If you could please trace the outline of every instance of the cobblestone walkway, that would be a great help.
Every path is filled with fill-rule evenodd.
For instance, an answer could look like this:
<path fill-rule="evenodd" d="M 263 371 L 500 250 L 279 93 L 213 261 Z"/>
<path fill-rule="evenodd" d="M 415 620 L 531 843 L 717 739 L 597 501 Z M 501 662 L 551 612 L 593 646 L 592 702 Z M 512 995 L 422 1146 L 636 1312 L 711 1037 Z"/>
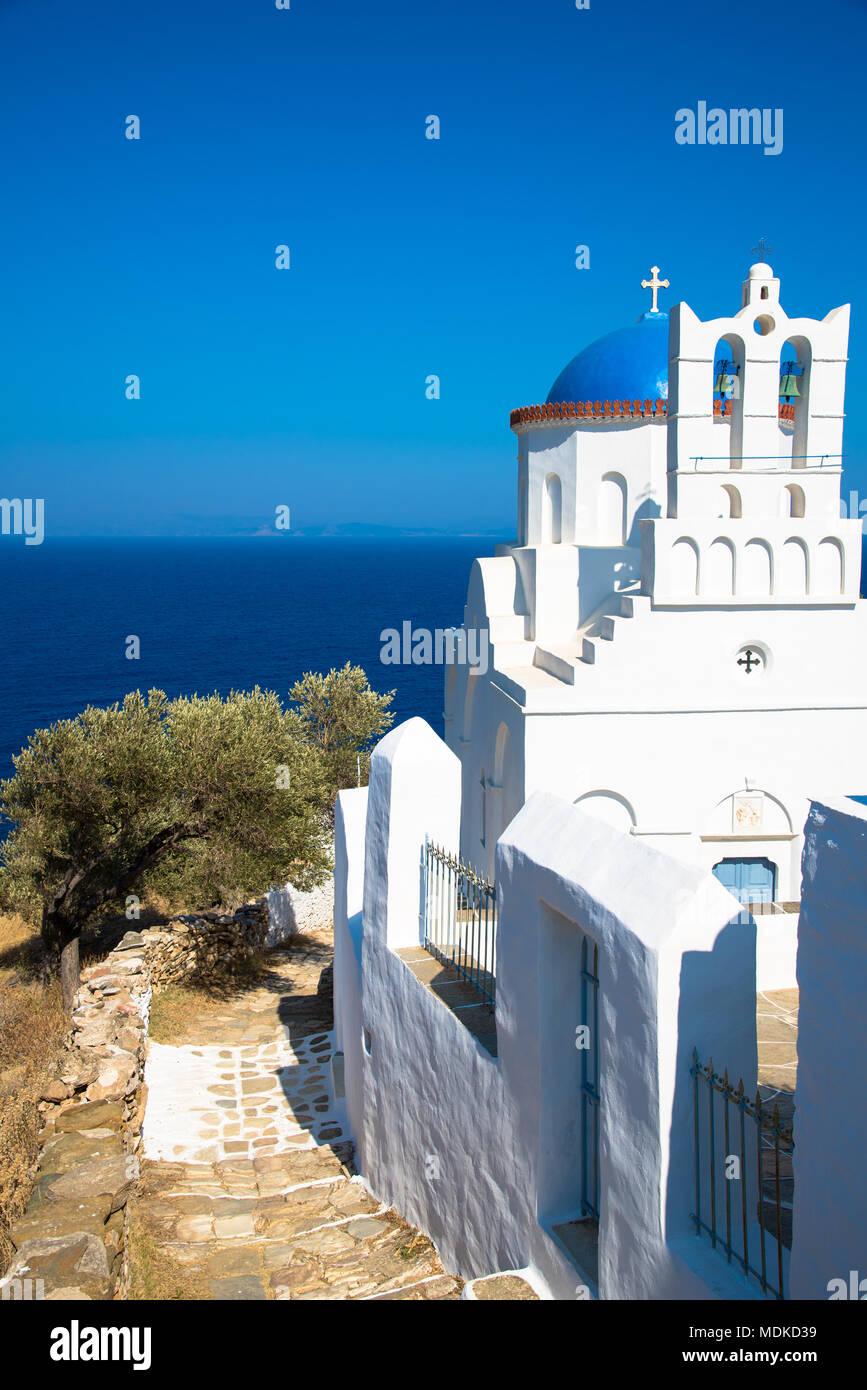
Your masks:
<path fill-rule="evenodd" d="M 791 1129 L 794 1122 L 794 1094 L 797 1076 L 797 1040 L 799 993 L 797 989 L 784 989 L 760 993 L 757 998 L 758 1073 L 759 1093 L 763 1102 L 772 1109 L 776 1108 L 783 1124 Z M 777 1159 L 773 1144 L 766 1138 L 763 1145 L 763 1174 L 764 1212 L 763 1223 L 772 1234 L 776 1234 L 775 1200 L 776 1194 L 777 1162 L 779 1167 L 782 1239 L 785 1246 L 791 1247 L 796 1154 L 789 1152 L 788 1145 Z"/>
<path fill-rule="evenodd" d="M 461 1282 L 445 1273 L 429 1240 L 371 1198 L 352 1168 L 352 1145 L 346 1141 L 331 1093 L 331 998 L 322 976 L 331 959 L 330 937 L 308 937 L 297 947 L 271 955 L 268 980 L 227 1004 L 224 1013 L 205 1015 L 178 1047 L 150 1042 L 146 1072 L 148 1099 L 143 1134 L 142 1181 L 134 1204 L 160 1259 L 194 1272 L 200 1297 L 222 1300 L 313 1299 L 457 1299 Z"/>

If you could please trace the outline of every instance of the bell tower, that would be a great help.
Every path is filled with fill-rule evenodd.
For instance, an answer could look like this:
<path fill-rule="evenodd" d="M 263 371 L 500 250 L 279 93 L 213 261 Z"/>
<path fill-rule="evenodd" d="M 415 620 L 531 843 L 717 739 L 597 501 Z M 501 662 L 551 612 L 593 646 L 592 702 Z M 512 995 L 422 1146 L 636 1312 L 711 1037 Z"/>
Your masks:
<path fill-rule="evenodd" d="M 742 288 L 742 308 L 732 317 L 701 321 L 684 302 L 671 310 L 667 455 L 667 516 L 643 525 L 642 586 L 657 604 L 853 604 L 859 596 L 861 523 L 840 520 L 840 489 L 849 306 L 834 309 L 822 320 L 789 317 L 780 303 L 780 282 L 766 262 L 752 264 Z M 719 361 L 720 344 L 729 357 Z"/>

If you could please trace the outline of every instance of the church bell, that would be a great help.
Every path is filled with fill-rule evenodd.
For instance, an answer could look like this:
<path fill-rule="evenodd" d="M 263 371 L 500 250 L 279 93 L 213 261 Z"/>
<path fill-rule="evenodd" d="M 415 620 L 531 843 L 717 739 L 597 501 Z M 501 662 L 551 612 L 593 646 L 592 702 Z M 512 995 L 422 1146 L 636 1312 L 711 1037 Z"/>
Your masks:
<path fill-rule="evenodd" d="M 779 397 L 787 401 L 792 397 L 799 397 L 800 393 L 797 384 L 797 376 L 802 373 L 796 361 L 783 362 L 779 390 Z"/>
<path fill-rule="evenodd" d="M 721 359 L 717 364 L 717 374 L 715 378 L 714 391 L 722 397 L 737 396 L 738 370 L 729 359 Z"/>

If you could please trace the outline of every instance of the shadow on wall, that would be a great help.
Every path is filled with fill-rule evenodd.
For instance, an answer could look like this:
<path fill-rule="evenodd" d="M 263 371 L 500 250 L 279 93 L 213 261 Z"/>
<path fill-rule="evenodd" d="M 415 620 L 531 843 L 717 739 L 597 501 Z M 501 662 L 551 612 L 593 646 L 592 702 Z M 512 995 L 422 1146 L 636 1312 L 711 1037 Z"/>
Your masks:
<path fill-rule="evenodd" d="M 678 1048 L 670 1143 L 671 1156 L 680 1155 L 681 1162 L 671 1162 L 666 1195 L 666 1228 L 674 1238 L 690 1234 L 698 1241 L 691 1216 L 696 1206 L 695 1173 L 695 1084 L 690 1072 L 695 1047 L 703 1064 L 712 1061 L 716 1073 L 726 1073 L 734 1086 L 742 1079 L 748 1097 L 757 1095 L 758 1055 L 755 1021 L 755 993 L 749 982 L 754 976 L 757 931 L 754 919 L 739 912 L 719 934 L 711 952 L 689 952 L 682 956 L 678 1016 Z M 710 1206 L 708 1187 L 709 1154 L 700 1150 L 700 1215 L 708 1221 Z M 725 1174 L 717 1149 L 716 1211 L 718 1216 L 725 1211 Z M 750 989 L 748 1001 L 732 997 L 731 984 L 739 980 Z M 744 1021 L 744 1008 L 748 1008 L 752 1023 L 751 1029 Z M 720 981 L 728 982 L 729 988 L 720 985 Z"/>
<path fill-rule="evenodd" d="M 661 508 L 658 502 L 651 498 L 645 497 L 636 508 L 631 529 L 625 544 L 631 547 L 640 548 L 641 544 L 641 536 L 640 523 L 644 520 L 655 519 L 661 516 Z"/>
<path fill-rule="evenodd" d="M 283 888 L 270 890 L 268 894 L 269 928 L 266 942 L 266 946 L 274 946 L 299 932 L 291 886 L 287 884 Z"/>
<path fill-rule="evenodd" d="M 265 943 L 266 947 L 274 947 L 297 934 L 304 934 L 330 928 L 333 920 L 333 879 L 329 879 L 326 883 L 308 892 L 302 892 L 289 883 L 280 888 L 273 888 L 266 894 L 269 914 L 269 928 Z"/>

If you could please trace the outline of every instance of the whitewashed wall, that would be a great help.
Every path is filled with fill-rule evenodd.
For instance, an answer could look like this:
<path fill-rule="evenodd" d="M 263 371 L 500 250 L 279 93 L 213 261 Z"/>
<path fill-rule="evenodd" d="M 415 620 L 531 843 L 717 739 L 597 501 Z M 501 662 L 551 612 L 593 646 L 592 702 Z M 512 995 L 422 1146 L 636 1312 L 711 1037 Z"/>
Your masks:
<path fill-rule="evenodd" d="M 364 787 L 338 793 L 335 808 L 334 936 L 334 1005 L 335 1053 L 343 1053 L 343 1084 L 346 1119 L 350 1132 L 359 1132 L 362 1115 L 362 1082 L 360 1058 L 361 1012 L 362 906 L 364 878 L 364 856 L 368 790 Z"/>
<path fill-rule="evenodd" d="M 620 833 L 550 794 L 535 794 L 507 829 L 496 851 L 500 917 L 497 1014 L 500 1060 L 495 1062 L 390 948 L 419 941 L 420 863 L 425 835 L 456 844 L 460 809 L 460 769 L 457 759 L 421 720 L 412 720 L 390 733 L 373 754 L 368 798 L 360 989 L 342 925 L 338 935 L 340 1031 L 349 1073 L 356 1067 L 362 1083 L 353 1126 L 362 1174 L 372 1191 L 431 1234 L 449 1268 L 473 1278 L 498 1269 L 530 1268 L 555 1298 L 580 1297 L 584 1280 L 550 1231 L 551 1225 L 574 1214 L 576 1159 L 576 963 L 581 931 L 599 944 L 603 1186 L 598 1293 L 603 1298 L 751 1297 L 748 1286 L 691 1232 L 692 1134 L 691 1048 L 720 1059 L 750 1087 L 755 1079 L 755 927 L 737 917 L 734 901 L 714 878 Z M 359 870 L 359 840 L 342 813 L 337 819 L 337 903 L 352 898 L 343 881 Z"/>
<path fill-rule="evenodd" d="M 813 801 L 805 830 L 804 873 L 797 966 L 800 995 L 797 1080 L 795 1100 L 795 1185 L 790 1286 L 791 1298 L 828 1299 L 830 1280 L 867 1280 L 867 1187 L 864 1176 L 867 1125 L 863 1095 L 864 1058 L 867 1053 L 867 807 L 846 799 Z M 859 1295 L 867 1294 L 866 1282 Z"/>
<path fill-rule="evenodd" d="M 328 930 L 332 924 L 334 908 L 334 888 L 333 879 L 328 879 L 324 884 L 310 891 L 301 891 L 289 882 L 280 888 L 270 890 L 267 896 L 269 919 L 269 929 L 265 945 L 272 947 L 296 934 Z"/>
<path fill-rule="evenodd" d="M 516 667 L 475 677 L 472 703 L 462 697 L 462 672 L 455 677 L 454 716 L 446 725 L 447 739 L 464 765 L 463 853 L 490 872 L 493 842 L 502 827 L 490 822 L 483 846 L 481 772 L 491 779 L 498 728 L 506 722 L 511 739 L 511 815 L 535 789 L 546 789 L 571 801 L 590 793 L 613 792 L 630 807 L 633 832 L 664 850 L 709 868 L 726 857 L 764 856 L 777 866 L 777 898 L 796 902 L 800 894 L 801 829 L 807 817 L 809 788 L 821 784 L 867 788 L 867 744 L 864 739 L 864 652 L 867 641 L 867 603 L 822 611 L 819 633 L 805 610 L 783 609 L 763 614 L 760 624 L 753 613 L 655 610 L 617 621 L 613 641 L 600 641 L 596 664 L 582 667 L 575 687 L 552 681 L 544 687 L 544 673 L 532 667 L 525 677 Z M 738 832 L 730 817 L 731 796 L 750 787 L 764 794 L 765 823 L 758 832 Z M 752 640 L 768 651 L 767 670 L 747 678 L 738 664 L 738 651 Z M 730 809 L 726 824 L 720 817 L 723 804 Z"/>

